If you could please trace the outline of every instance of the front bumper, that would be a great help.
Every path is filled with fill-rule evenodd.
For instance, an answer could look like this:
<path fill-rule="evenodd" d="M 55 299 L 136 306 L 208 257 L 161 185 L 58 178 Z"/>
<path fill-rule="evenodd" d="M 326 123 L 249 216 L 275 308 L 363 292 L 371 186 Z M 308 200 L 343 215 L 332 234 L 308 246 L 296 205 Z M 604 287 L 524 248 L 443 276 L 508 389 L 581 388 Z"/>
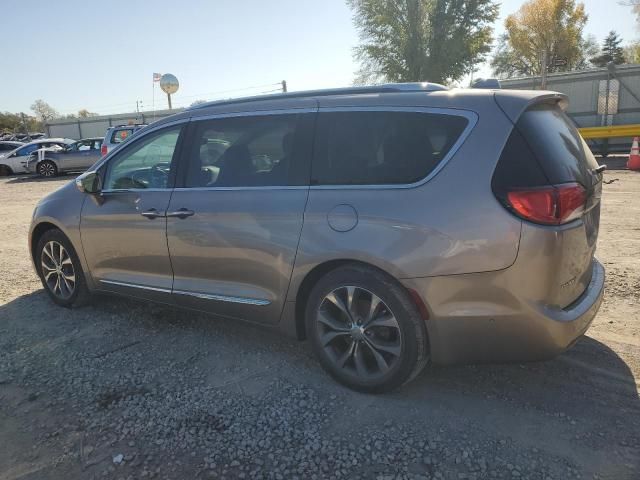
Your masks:
<path fill-rule="evenodd" d="M 418 292 L 427 303 L 430 316 L 426 323 L 430 341 L 432 362 L 440 364 L 534 361 L 552 358 L 570 347 L 589 327 L 600 307 L 603 298 L 605 274 L 604 267 L 594 258 L 591 281 L 581 296 L 566 308 L 554 308 L 534 302 L 515 297 L 510 288 L 510 269 L 494 272 L 403 280 L 404 285 Z"/>

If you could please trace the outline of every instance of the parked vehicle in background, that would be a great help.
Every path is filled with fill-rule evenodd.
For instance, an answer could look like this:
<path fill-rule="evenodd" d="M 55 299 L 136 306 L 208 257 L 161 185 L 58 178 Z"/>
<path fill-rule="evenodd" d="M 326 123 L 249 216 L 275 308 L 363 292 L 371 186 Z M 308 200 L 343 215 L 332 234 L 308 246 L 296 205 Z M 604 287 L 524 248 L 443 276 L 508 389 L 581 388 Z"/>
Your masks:
<path fill-rule="evenodd" d="M 12 136 L 12 140 L 20 141 L 25 143 L 36 140 L 45 138 L 48 136 L 44 133 L 38 132 L 30 132 L 29 134 L 21 133 L 17 133 Z"/>
<path fill-rule="evenodd" d="M 7 154 L 13 151 L 18 148 L 24 144 L 23 142 L 15 141 L 0 141 L 0 158 L 4 157 Z"/>
<path fill-rule="evenodd" d="M 0 176 L 9 175 L 16 173 L 28 173 L 25 164 L 30 155 L 38 149 L 47 148 L 52 148 L 61 149 L 67 145 L 75 142 L 75 140 L 63 138 L 47 138 L 33 141 L 22 145 L 0 158 Z"/>
<path fill-rule="evenodd" d="M 114 148 L 128 140 L 135 132 L 147 126 L 146 124 L 136 124 L 132 125 L 124 125 L 114 126 L 107 129 L 101 148 L 101 154 L 104 156 Z"/>
<path fill-rule="evenodd" d="M 78 141 L 64 146 L 63 149 L 39 149 L 32 153 L 24 162 L 26 170 L 33 173 L 37 173 L 46 177 L 52 177 L 64 172 L 79 171 L 83 171 L 90 167 L 100 159 L 101 155 L 100 147 L 103 141 L 102 137 L 85 138 Z"/>
<path fill-rule="evenodd" d="M 548 91 L 458 90 L 453 94 L 444 86 L 423 83 L 386 85 L 278 95 L 200 105 L 157 122 L 102 159 L 93 169 L 44 199 L 35 209 L 30 232 L 30 253 L 45 290 L 54 302 L 65 307 L 87 299 L 89 292 L 112 292 L 263 324 L 308 341 L 322 366 L 337 380 L 354 389 L 373 393 L 393 389 L 414 378 L 429 361 L 442 364 L 548 359 L 570 347 L 588 328 L 603 301 L 604 269 L 594 256 L 599 225 L 603 171 L 564 112 L 568 98 Z"/>

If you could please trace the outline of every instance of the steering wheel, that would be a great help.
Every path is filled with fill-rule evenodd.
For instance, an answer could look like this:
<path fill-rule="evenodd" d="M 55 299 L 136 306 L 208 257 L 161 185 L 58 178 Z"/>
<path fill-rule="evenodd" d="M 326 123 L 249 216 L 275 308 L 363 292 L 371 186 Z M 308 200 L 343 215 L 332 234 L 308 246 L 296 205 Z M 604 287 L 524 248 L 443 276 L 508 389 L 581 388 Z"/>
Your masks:
<path fill-rule="evenodd" d="M 149 184 L 155 187 L 166 186 L 169 175 L 169 172 L 160 168 L 159 164 L 155 164 L 157 165 L 152 166 L 149 172 L 150 173 L 149 180 Z"/>

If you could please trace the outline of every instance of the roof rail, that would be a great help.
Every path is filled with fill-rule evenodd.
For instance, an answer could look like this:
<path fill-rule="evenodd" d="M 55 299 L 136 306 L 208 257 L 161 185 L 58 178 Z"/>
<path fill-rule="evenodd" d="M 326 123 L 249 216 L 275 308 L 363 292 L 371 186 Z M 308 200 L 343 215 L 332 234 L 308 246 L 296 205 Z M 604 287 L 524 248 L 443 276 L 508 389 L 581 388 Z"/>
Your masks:
<path fill-rule="evenodd" d="M 244 97 L 233 99 L 207 102 L 190 107 L 185 110 L 190 111 L 197 110 L 213 106 L 251 102 L 271 99 L 310 98 L 323 96 L 344 95 L 370 94 L 383 93 L 418 92 L 428 92 L 448 90 L 448 87 L 440 84 L 428 82 L 408 82 L 406 83 L 390 83 L 377 85 L 359 86 L 340 88 L 281 93 Z"/>

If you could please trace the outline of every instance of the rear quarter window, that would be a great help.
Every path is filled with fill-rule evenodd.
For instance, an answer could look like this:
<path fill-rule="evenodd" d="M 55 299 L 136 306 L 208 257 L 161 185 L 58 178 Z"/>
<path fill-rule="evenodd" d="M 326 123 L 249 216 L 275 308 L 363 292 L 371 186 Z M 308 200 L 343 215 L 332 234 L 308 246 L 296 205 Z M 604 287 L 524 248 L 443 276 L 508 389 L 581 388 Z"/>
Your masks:
<path fill-rule="evenodd" d="M 465 117 L 455 115 L 414 112 L 374 111 L 350 111 L 346 112 L 323 112 L 319 114 L 312 173 L 312 183 L 318 185 L 366 185 L 409 184 L 417 182 L 431 173 L 444 158 L 463 133 L 468 123 Z"/>
<path fill-rule="evenodd" d="M 559 107 L 551 105 L 540 105 L 526 111 L 517 122 L 517 129 L 525 139 L 543 170 L 550 184 L 558 184 L 578 181 L 586 187 L 591 186 L 592 180 L 591 170 L 598 167 L 597 162 L 571 120 Z"/>

